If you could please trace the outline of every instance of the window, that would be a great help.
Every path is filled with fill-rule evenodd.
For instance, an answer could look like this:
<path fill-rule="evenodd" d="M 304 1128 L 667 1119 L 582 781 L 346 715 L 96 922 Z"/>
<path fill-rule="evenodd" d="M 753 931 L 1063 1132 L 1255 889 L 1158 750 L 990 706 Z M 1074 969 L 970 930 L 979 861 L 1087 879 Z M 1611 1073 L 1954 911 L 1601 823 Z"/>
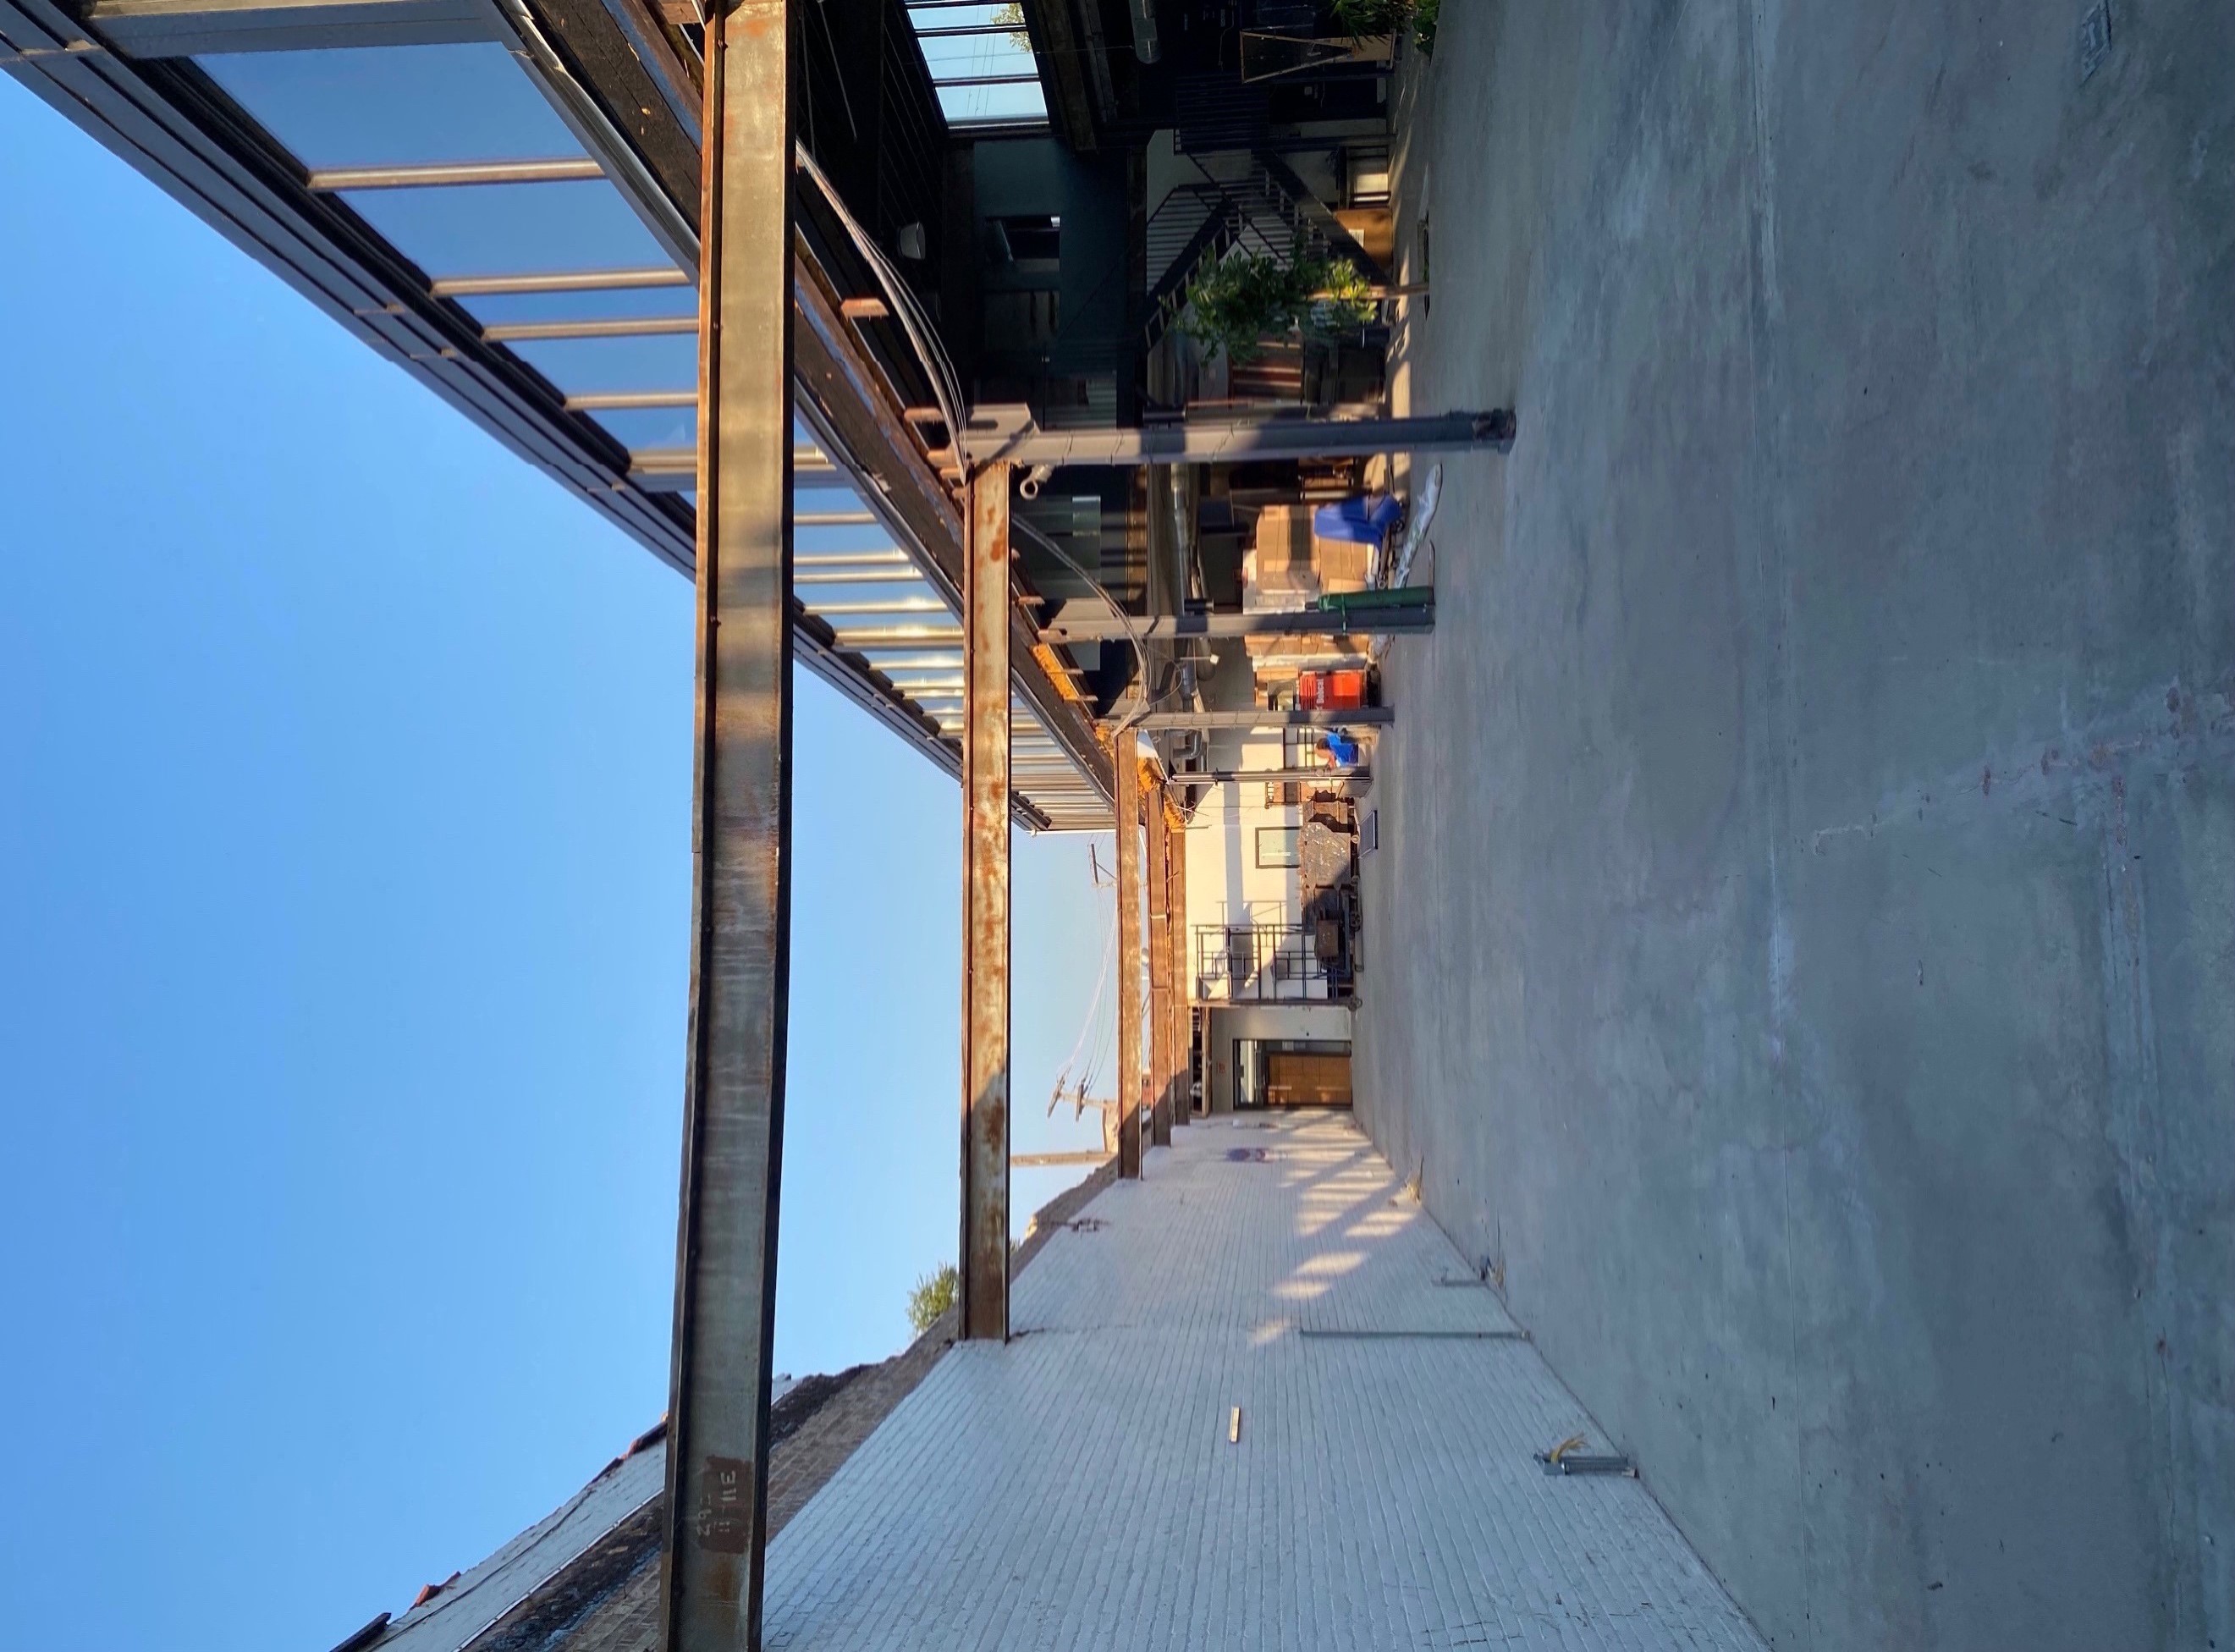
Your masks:
<path fill-rule="evenodd" d="M 1061 230 L 1060 217 L 1046 214 L 1000 217 L 990 220 L 994 239 L 1004 261 L 1023 269 L 1052 272 L 1059 268 Z"/>
<path fill-rule="evenodd" d="M 1255 865 L 1261 869 L 1293 869 L 1301 867 L 1298 827 L 1260 827 L 1255 829 Z"/>

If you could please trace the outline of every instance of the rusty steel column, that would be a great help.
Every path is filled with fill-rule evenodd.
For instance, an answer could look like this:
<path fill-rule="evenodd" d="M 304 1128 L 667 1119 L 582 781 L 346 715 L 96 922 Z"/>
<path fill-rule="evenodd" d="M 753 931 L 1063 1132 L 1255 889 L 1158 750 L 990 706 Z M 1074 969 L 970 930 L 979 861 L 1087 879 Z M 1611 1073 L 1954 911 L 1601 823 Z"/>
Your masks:
<path fill-rule="evenodd" d="M 1168 843 L 1162 811 L 1162 790 L 1159 787 L 1145 790 L 1143 799 L 1146 860 L 1148 973 L 1149 976 L 1148 1062 L 1151 1145 L 1170 1146 L 1171 1139 L 1172 1117 L 1170 1079 L 1172 1069 L 1171 960 L 1170 940 Z"/>
<path fill-rule="evenodd" d="M 1011 670 L 1010 466 L 995 462 L 976 474 L 969 491 L 964 603 L 966 700 L 963 748 L 965 943 L 960 1252 L 958 1324 L 962 1339 L 1006 1340 L 1008 1305 L 1011 894 Z"/>
<path fill-rule="evenodd" d="M 1116 1089 L 1118 1118 L 1118 1174 L 1122 1178 L 1137 1178 L 1141 1175 L 1142 1006 L 1141 865 L 1138 763 L 1133 734 L 1129 728 L 1119 735 L 1113 760 L 1117 849 L 1118 960 L 1118 1040 Z"/>
<path fill-rule="evenodd" d="M 1183 827 L 1171 827 L 1167 857 L 1170 899 L 1174 1022 L 1174 1121 L 1182 1126 L 1192 1122 L 1192 949 L 1186 899 L 1186 833 Z"/>
<path fill-rule="evenodd" d="M 667 1459 L 661 1643 L 666 1652 L 757 1652 L 764 1590 L 769 1421 L 788 996 L 791 776 L 791 292 L 793 92 L 788 49 L 789 0 L 724 0 L 709 23 L 704 130 L 697 548 L 697 670 L 691 1001 Z"/>

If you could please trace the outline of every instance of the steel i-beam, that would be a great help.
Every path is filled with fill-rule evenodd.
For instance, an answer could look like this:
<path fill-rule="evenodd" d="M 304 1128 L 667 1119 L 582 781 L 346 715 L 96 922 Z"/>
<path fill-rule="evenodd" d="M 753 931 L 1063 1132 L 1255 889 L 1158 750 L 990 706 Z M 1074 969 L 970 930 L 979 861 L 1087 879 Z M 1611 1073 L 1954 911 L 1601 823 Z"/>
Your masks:
<path fill-rule="evenodd" d="M 995 462 L 973 476 L 967 502 L 964 609 L 967 697 L 963 742 L 965 948 L 960 1245 L 958 1314 L 962 1339 L 1006 1341 L 1008 1318 L 1009 1171 L 1011 660 L 1010 466 Z"/>
<path fill-rule="evenodd" d="M 1115 1085 L 1118 1109 L 1118 1174 L 1122 1178 L 1138 1178 L 1142 1167 L 1140 1118 L 1142 1023 L 1141 855 L 1138 764 L 1132 731 L 1127 728 L 1119 736 L 1113 756 L 1113 810 L 1116 835 L 1118 931 L 1118 1055 Z"/>
<path fill-rule="evenodd" d="M 1065 612 L 1040 629 L 1039 641 L 1053 646 L 1126 639 L 1154 644 L 1193 638 L 1224 639 L 1253 637 L 1313 638 L 1413 634 L 1434 629 L 1434 608 L 1432 600 L 1391 602 L 1384 592 L 1352 598 L 1327 598 L 1321 606 L 1289 612 L 1192 613 L 1122 620 L 1107 613 Z"/>
<path fill-rule="evenodd" d="M 1262 710 L 1196 712 L 1188 711 L 1154 713 L 1143 718 L 1138 725 L 1144 732 L 1222 731 L 1225 730 L 1269 731 L 1288 728 L 1326 728 L 1387 725 L 1395 723 L 1394 707 L 1386 705 L 1340 710 Z"/>
<path fill-rule="evenodd" d="M 1189 960 L 1186 880 L 1186 833 L 1183 828 L 1170 828 L 1167 854 L 1172 990 L 1171 998 L 1174 1019 L 1173 1114 L 1176 1124 L 1184 1125 L 1192 1120 L 1192 1034 L 1191 983 Z"/>
<path fill-rule="evenodd" d="M 769 1426 L 788 992 L 791 770 L 791 299 L 793 88 L 788 48 L 790 0 L 724 0 L 708 25 L 705 96 L 697 541 L 698 653 L 691 994 L 667 1464 L 661 1642 L 666 1652 L 757 1652 L 764 1594 Z"/>
<path fill-rule="evenodd" d="M 1460 452 L 1474 449 L 1511 450 L 1517 429 L 1511 410 L 1411 416 L 1349 419 L 1281 417 L 1222 423 L 1202 422 L 1141 428 L 1044 430 L 1036 427 L 1027 407 L 996 403 L 971 410 L 962 447 L 975 463 L 1000 458 L 1019 465 L 1138 467 L 1167 464 L 1236 463 L 1404 453 Z"/>
<path fill-rule="evenodd" d="M 1148 895 L 1149 1060 L 1151 1145 L 1170 1146 L 1171 1139 L 1172 1115 L 1170 1090 L 1172 1017 L 1169 897 L 1168 842 L 1162 815 L 1160 790 L 1152 788 L 1144 793 L 1146 881 Z"/>

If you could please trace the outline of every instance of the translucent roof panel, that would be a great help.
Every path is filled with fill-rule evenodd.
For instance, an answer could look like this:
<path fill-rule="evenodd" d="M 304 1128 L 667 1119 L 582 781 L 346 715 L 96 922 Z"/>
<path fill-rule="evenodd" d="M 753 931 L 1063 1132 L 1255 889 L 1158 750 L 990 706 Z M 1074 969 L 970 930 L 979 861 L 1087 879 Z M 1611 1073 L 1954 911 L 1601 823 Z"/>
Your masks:
<path fill-rule="evenodd" d="M 512 341 L 508 347 L 566 393 L 696 390 L 698 339 L 695 332 L 645 337 Z"/>
<path fill-rule="evenodd" d="M 594 421 L 632 452 L 696 448 L 697 436 L 695 407 L 608 410 L 593 414 Z"/>
<path fill-rule="evenodd" d="M 1045 120 L 1046 110 L 1035 58 L 1013 4 L 959 5 L 914 4 L 908 9 L 944 111 L 950 121 L 964 124 L 993 121 Z"/>
<path fill-rule="evenodd" d="M 649 318 L 689 319 L 695 324 L 698 307 L 695 286 L 679 285 L 544 292 L 477 294 L 461 300 L 467 311 L 485 324 L 538 324 Z"/>
<path fill-rule="evenodd" d="M 496 43 L 206 55 L 193 61 L 308 168 L 564 158 L 580 155 L 582 148 L 528 77 Z"/>
<path fill-rule="evenodd" d="M 354 190 L 343 191 L 343 199 L 380 233 L 432 277 L 489 275 L 531 272 L 589 271 L 672 265 L 671 260 L 613 185 L 601 179 L 577 181 Z"/>

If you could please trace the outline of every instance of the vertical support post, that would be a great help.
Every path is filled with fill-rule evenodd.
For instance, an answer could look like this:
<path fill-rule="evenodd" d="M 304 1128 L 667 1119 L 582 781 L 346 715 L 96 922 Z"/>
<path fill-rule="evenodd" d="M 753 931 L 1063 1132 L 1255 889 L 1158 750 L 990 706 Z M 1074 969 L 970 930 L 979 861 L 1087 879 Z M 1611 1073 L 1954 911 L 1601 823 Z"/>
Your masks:
<path fill-rule="evenodd" d="M 789 0 L 723 0 L 707 27 L 701 241 L 692 928 L 688 1053 L 668 1443 L 661 1644 L 666 1652 L 757 1652 L 764 1593 L 770 1395 L 787 1024 L 791 777 L 791 185 L 793 133 Z"/>
<path fill-rule="evenodd" d="M 1145 833 L 1149 969 L 1149 1080 L 1151 1144 L 1170 1146 L 1173 1118 L 1171 1087 L 1172 1061 L 1171 967 L 1167 856 L 1169 843 L 1164 829 L 1161 787 L 1146 790 L 1143 798 Z"/>
<path fill-rule="evenodd" d="M 1192 973 L 1186 888 L 1186 833 L 1183 827 L 1171 827 L 1167 857 L 1170 895 L 1172 1000 L 1174 1016 L 1174 1123 L 1185 1125 L 1192 1119 L 1192 1046 L 1193 1041 Z"/>
<path fill-rule="evenodd" d="M 1007 1332 L 1010 1153 L 1011 924 L 1011 466 L 994 462 L 978 472 L 970 483 L 964 602 L 966 700 L 963 751 L 965 946 L 961 1223 L 958 1315 L 961 1338 L 1006 1341 Z"/>
<path fill-rule="evenodd" d="M 1137 1178 L 1141 1175 L 1142 1006 L 1141 866 L 1138 762 L 1134 735 L 1129 727 L 1119 733 L 1113 757 L 1113 811 L 1116 826 L 1118 931 L 1118 1054 L 1115 1084 L 1118 1115 L 1118 1173 L 1120 1178 Z"/>

